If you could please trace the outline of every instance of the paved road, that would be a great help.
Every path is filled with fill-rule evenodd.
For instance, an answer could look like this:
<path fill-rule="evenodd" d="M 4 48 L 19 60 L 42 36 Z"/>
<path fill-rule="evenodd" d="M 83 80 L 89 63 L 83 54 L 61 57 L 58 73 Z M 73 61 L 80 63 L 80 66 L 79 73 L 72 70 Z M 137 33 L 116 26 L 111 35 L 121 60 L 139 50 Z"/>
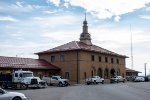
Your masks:
<path fill-rule="evenodd" d="M 18 91 L 23 93 L 27 96 L 29 100 L 149 100 L 150 98 L 150 82 L 144 82 L 142 83 L 127 83 L 111 84 L 107 84 L 89 85 L 81 85 L 65 87 L 49 87 L 45 89 L 38 89 L 22 90 L 18 90 Z"/>

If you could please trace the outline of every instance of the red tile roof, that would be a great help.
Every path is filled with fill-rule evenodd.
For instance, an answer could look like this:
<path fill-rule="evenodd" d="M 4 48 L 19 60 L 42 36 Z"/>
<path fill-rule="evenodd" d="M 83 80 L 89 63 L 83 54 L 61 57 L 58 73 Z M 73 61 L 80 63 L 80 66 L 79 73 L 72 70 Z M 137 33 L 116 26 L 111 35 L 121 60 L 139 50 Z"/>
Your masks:
<path fill-rule="evenodd" d="M 51 64 L 44 60 L 34 59 L 30 58 L 26 58 L 12 57 L 8 57 L 0 56 L 0 68 L 18 68 L 27 69 L 25 68 L 30 69 L 52 69 L 57 70 L 61 69 L 59 68 L 58 67 Z"/>
<path fill-rule="evenodd" d="M 126 67 L 126 72 L 131 72 L 142 73 L 142 72 L 134 70 L 127 68 Z"/>
<path fill-rule="evenodd" d="M 66 44 L 53 48 L 45 51 L 36 53 L 37 54 L 41 54 L 55 52 L 67 51 L 76 50 L 82 50 L 95 52 L 99 52 L 100 53 L 112 55 L 126 57 L 127 59 L 127 56 L 118 54 L 113 52 L 100 47 L 95 45 L 88 45 L 82 42 L 78 41 L 74 41 L 70 42 Z"/>

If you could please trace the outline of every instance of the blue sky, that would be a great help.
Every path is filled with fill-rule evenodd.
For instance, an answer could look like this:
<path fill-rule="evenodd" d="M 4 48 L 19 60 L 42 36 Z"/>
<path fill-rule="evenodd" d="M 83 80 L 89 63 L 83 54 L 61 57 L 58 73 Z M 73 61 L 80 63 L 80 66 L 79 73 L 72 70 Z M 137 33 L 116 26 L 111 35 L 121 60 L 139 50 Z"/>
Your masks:
<path fill-rule="evenodd" d="M 52 48 L 66 43 L 72 41 L 78 41 L 80 34 L 82 31 L 82 23 L 84 19 L 84 14 L 86 10 L 87 15 L 87 19 L 90 33 L 92 38 L 92 43 L 99 46 L 115 52 L 121 54 L 126 55 L 130 57 L 131 52 L 130 49 L 130 36 L 132 31 L 133 39 L 133 51 L 134 65 L 134 69 L 144 72 L 144 63 L 147 63 L 147 73 L 150 73 L 150 0 L 136 0 L 136 2 L 133 0 L 0 0 L 0 56 L 14 56 L 32 58 L 39 58 L 34 53 Z M 131 69 L 131 59 L 127 57 L 126 62 L 126 66 Z M 130 24 L 131 26 L 131 32 L 130 29 Z"/>

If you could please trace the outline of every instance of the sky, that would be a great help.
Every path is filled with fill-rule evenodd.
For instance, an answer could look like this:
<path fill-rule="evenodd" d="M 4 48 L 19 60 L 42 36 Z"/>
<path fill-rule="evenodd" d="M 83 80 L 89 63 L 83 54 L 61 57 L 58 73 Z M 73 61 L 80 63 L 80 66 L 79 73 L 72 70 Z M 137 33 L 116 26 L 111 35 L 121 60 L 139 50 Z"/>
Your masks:
<path fill-rule="evenodd" d="M 144 63 L 146 63 L 147 71 L 148 75 L 150 72 L 150 0 L 0 0 L 0 56 L 16 57 L 33 58 L 39 58 L 34 53 L 47 50 L 66 43 L 73 41 L 79 41 L 79 37 L 82 31 L 83 22 L 85 17 L 85 11 L 86 13 L 86 18 L 88 22 L 89 32 L 91 35 L 92 43 L 96 45 L 117 53 L 130 57 L 126 59 L 126 67 L 131 69 L 131 35 L 132 33 L 133 61 L 133 69 L 142 72 L 142 76 L 144 73 Z"/>

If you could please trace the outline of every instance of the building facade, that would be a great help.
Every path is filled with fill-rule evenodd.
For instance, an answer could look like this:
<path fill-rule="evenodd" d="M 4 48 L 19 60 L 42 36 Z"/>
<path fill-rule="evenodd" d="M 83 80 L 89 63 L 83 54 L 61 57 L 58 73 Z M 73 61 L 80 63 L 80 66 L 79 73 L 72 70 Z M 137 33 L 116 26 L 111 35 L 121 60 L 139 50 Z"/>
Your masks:
<path fill-rule="evenodd" d="M 8 57 L 0 56 L 0 74 L 5 74 L 3 73 L 7 74 L 5 73 L 9 74 L 14 72 L 13 71 L 22 69 L 23 70 L 32 71 L 34 74 L 34 76 L 38 76 L 38 77 L 42 78 L 43 74 L 45 76 L 55 75 L 53 74 L 59 74 L 60 70 L 60 68 L 49 63 L 44 60 L 34 59 L 30 58 L 26 58 L 12 57 Z"/>
<path fill-rule="evenodd" d="M 120 75 L 124 77 L 126 77 L 125 66 L 125 59 L 128 58 L 124 55 L 121 55 L 92 44 L 90 35 L 88 32 L 88 28 L 86 18 L 83 22 L 83 31 L 80 36 L 80 41 L 73 41 L 54 48 L 41 52 L 36 53 L 39 57 L 39 59 L 43 59 L 52 64 L 59 67 L 61 70 L 59 74 L 64 77 L 69 79 L 72 81 L 79 83 L 83 81 L 88 77 L 90 77 L 96 75 L 97 75 L 106 79 L 111 79 L 109 78 L 115 75 Z"/>

